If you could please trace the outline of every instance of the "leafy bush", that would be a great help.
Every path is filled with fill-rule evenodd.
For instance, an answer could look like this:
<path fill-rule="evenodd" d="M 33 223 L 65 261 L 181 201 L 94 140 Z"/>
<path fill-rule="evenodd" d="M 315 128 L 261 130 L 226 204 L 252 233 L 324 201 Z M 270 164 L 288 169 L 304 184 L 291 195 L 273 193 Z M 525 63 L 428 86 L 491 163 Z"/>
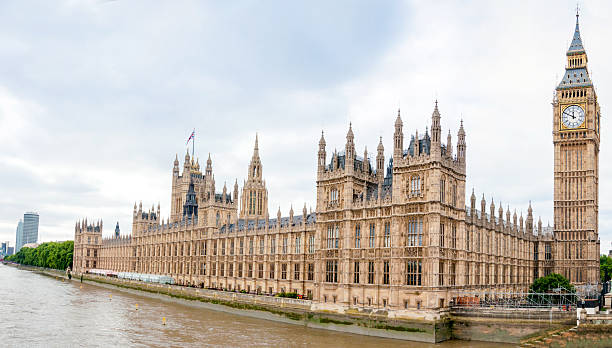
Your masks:
<path fill-rule="evenodd" d="M 293 298 L 297 298 L 300 296 L 295 292 L 281 292 L 277 294 L 276 293 L 276 297 Z"/>

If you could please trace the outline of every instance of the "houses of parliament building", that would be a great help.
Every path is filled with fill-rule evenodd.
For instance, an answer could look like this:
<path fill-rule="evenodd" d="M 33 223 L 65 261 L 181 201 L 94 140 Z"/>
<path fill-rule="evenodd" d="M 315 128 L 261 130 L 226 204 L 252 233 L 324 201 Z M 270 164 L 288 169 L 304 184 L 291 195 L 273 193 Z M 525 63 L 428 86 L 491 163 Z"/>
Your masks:
<path fill-rule="evenodd" d="M 323 308 L 385 308 L 396 311 L 445 308 L 453 298 L 466 291 L 525 292 L 535 278 L 554 272 L 562 274 L 578 287 L 599 282 L 598 198 L 600 110 L 595 91 L 587 69 L 587 56 L 581 40 L 577 16 L 574 36 L 567 53 L 567 65 L 552 102 L 552 128 L 554 151 L 554 227 L 548 228 L 536 221 L 530 205 L 525 217 L 466 190 L 466 162 L 469 154 L 464 125 L 460 124 L 455 145 L 450 131 L 444 140 L 442 114 L 436 100 L 428 127 L 422 133 L 405 134 L 399 110 L 394 122 L 393 145 L 387 155 L 381 138 L 374 158 L 369 158 L 367 150 L 360 155 L 355 147 L 352 126 L 348 129 L 344 151 L 328 154 L 325 138 L 321 133 L 316 158 L 316 211 L 290 211 L 287 217 L 269 212 L 267 188 L 256 136 L 252 156 L 242 188 L 235 184 L 217 191 L 210 155 L 203 170 L 198 161 L 186 154 L 181 168 L 178 157 L 173 162 L 170 216 L 162 219 L 159 205 L 148 210 L 134 205 L 132 234 L 102 238 L 102 223 L 90 224 L 82 220 L 75 225 L 74 269 L 77 273 L 98 269 L 172 276 L 178 284 L 266 294 L 298 292 Z"/>

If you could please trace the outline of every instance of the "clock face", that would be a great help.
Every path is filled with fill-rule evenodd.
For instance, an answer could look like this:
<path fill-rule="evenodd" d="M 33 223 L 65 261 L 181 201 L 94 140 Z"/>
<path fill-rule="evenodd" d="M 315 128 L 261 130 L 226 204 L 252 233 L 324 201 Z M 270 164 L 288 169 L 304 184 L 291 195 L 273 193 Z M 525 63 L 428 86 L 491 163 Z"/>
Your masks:
<path fill-rule="evenodd" d="M 585 112 L 580 106 L 576 105 L 572 105 L 565 108 L 561 116 L 562 122 L 565 127 L 572 129 L 577 128 L 583 124 L 585 117 Z"/>

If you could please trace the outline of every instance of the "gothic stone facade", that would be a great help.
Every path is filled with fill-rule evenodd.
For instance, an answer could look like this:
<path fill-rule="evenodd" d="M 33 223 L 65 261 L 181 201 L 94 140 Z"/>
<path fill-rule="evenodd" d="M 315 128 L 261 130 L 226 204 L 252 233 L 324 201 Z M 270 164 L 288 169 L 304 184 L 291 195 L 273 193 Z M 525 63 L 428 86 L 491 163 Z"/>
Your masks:
<path fill-rule="evenodd" d="M 352 127 L 347 132 L 345 150 L 333 153 L 328 163 L 325 139 L 321 136 L 317 158 L 317 212 L 308 212 L 305 205 L 301 214 L 282 217 L 279 209 L 276 218 L 269 218 L 268 196 L 257 139 L 240 198 L 237 181 L 230 195 L 225 185 L 221 193 L 216 192 L 210 156 L 203 174 L 198 162 L 186 154 L 182 174 L 176 157 L 172 173 L 171 215 L 162 221 L 158 207 L 146 211 L 134 205 L 132 235 L 102 239 L 102 223 L 95 226 L 80 221 L 75 228 L 75 272 L 84 272 L 91 268 L 169 275 L 180 284 L 263 293 L 296 292 L 311 298 L 324 308 L 385 308 L 396 312 L 443 308 L 454 298 L 466 292 L 525 291 L 534 279 L 554 271 L 567 275 L 576 284 L 597 283 L 596 265 L 599 252 L 597 229 L 597 156 L 599 140 L 599 109 L 591 82 L 566 82 L 563 78 L 554 101 L 555 191 L 555 228 L 543 228 L 541 221 L 535 225 L 530 205 L 525 219 L 491 202 L 488 207 L 483 195 L 478 209 L 475 193 L 471 193 L 469 206 L 465 206 L 465 189 L 467 149 L 465 129 L 460 125 L 455 147 L 450 132 L 442 143 L 441 115 L 436 101 L 429 130 L 411 135 L 405 147 L 402 120 L 399 111 L 396 117 L 392 156 L 386 162 L 382 140 L 378 144 L 376 158 L 370 158 L 366 149 L 361 157 L 356 152 Z M 581 105 L 586 111 L 586 126 L 575 128 L 559 128 L 563 123 L 560 119 L 568 105 Z M 586 73 L 586 54 L 571 49 L 568 54 L 569 64 L 567 76 Z M 582 161 L 569 163 L 575 156 Z"/>

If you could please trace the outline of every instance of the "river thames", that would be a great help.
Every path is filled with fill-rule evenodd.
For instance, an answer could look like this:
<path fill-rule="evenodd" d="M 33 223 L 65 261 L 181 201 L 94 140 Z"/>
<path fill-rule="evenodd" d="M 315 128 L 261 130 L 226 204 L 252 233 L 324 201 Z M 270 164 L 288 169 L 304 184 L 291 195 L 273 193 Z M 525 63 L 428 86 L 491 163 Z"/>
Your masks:
<path fill-rule="evenodd" d="M 279 323 L 199 308 L 176 302 L 168 302 L 86 284 L 64 281 L 40 274 L 0 264 L 0 345 L 11 347 L 80 347 L 84 346 L 107 347 L 305 347 L 375 347 L 379 348 L 392 347 L 424 348 L 429 347 L 461 347 L 478 348 L 495 346 L 491 343 L 456 341 L 449 341 L 438 345 L 379 338 L 308 328 L 303 326 Z M 167 320 L 164 326 L 163 317 Z"/>

